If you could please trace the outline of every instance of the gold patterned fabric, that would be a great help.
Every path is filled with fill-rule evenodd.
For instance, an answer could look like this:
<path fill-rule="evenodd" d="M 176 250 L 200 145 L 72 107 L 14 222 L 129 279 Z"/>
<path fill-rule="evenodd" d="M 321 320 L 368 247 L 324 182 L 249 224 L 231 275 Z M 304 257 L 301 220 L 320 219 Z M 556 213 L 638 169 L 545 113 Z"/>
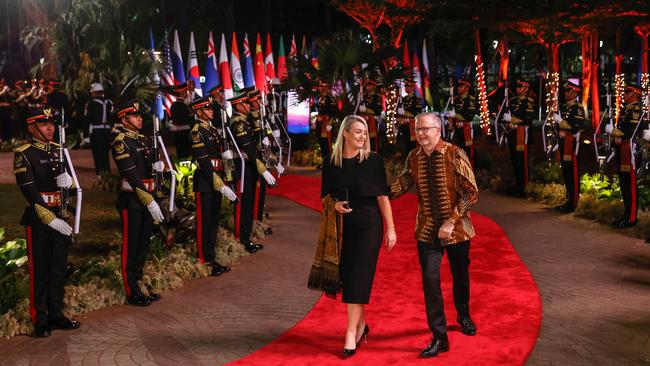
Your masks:
<path fill-rule="evenodd" d="M 448 241 L 441 241 L 441 245 L 449 245 L 469 240 L 475 235 L 469 212 L 470 207 L 478 200 L 478 191 L 471 165 L 464 151 L 456 146 L 441 140 L 429 156 L 419 147 L 410 152 L 405 167 L 398 179 L 391 186 L 391 198 L 395 198 L 405 193 L 415 184 L 418 194 L 418 209 L 415 236 L 416 240 L 428 243 L 436 242 L 439 229 L 445 221 L 451 220 L 454 224 L 453 237 Z"/>
<path fill-rule="evenodd" d="M 339 263 L 342 244 L 342 232 L 343 220 L 342 215 L 336 212 L 334 208 L 335 201 L 329 194 L 323 198 L 323 210 L 321 214 L 320 229 L 316 252 L 314 258 L 308 281 L 308 288 L 323 291 L 327 296 L 335 298 L 337 293 L 341 291 L 342 285 L 339 272 Z"/>

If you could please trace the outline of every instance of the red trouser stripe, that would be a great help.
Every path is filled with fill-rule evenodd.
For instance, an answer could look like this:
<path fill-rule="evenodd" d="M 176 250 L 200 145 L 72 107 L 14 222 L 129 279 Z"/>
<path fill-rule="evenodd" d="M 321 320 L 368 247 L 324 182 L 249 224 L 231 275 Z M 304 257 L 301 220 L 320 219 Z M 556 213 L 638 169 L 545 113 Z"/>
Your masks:
<path fill-rule="evenodd" d="M 34 296 L 34 281 L 35 283 L 34 274 L 33 252 L 32 243 L 32 230 L 31 226 L 26 226 L 26 237 L 28 256 L 29 265 L 30 285 L 30 315 L 32 322 L 36 323 L 36 310 Z"/>
<path fill-rule="evenodd" d="M 574 188 L 573 186 L 574 192 L 572 206 L 573 208 L 577 207 L 578 202 L 579 198 L 579 183 L 578 170 L 577 157 L 574 152 L 572 155 L 573 165 L 573 174 Z"/>
<path fill-rule="evenodd" d="M 636 222 L 637 218 L 637 189 L 636 174 L 635 169 L 630 160 L 630 167 L 631 165 L 630 174 L 630 182 L 631 196 L 630 211 L 630 215 L 629 220 L 632 222 Z"/>
<path fill-rule="evenodd" d="M 131 297 L 131 290 L 128 284 L 127 275 L 127 270 L 128 248 L 128 228 L 129 230 L 128 221 L 128 210 L 123 208 L 122 213 L 123 229 L 122 251 L 121 266 L 123 281 L 124 286 L 127 297 Z"/>
<path fill-rule="evenodd" d="M 197 246 L 198 256 L 202 264 L 205 262 L 203 254 L 203 249 L 202 226 L 202 214 L 201 193 L 199 192 L 195 192 L 196 216 L 196 230 Z"/>

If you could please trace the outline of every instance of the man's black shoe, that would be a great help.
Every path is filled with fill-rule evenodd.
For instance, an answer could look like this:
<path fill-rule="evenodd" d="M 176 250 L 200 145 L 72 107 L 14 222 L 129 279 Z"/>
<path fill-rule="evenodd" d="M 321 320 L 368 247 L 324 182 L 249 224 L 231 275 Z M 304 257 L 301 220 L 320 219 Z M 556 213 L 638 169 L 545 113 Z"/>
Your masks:
<path fill-rule="evenodd" d="M 221 265 L 218 263 L 216 263 L 216 266 L 220 268 L 223 274 L 224 273 L 230 272 L 231 268 L 229 266 L 225 266 Z"/>
<path fill-rule="evenodd" d="M 131 297 L 127 297 L 127 304 L 137 306 L 149 306 L 151 302 L 149 298 L 145 296 L 141 293 L 137 293 Z"/>
<path fill-rule="evenodd" d="M 253 243 L 251 242 L 247 242 L 249 243 L 242 243 L 243 246 L 246 251 L 252 254 L 253 253 L 257 252 L 259 248 Z"/>
<path fill-rule="evenodd" d="M 440 353 L 449 351 L 449 344 L 448 339 L 446 334 L 441 336 L 435 336 L 431 343 L 420 353 L 419 358 L 429 358 L 434 357 Z"/>
<path fill-rule="evenodd" d="M 264 245 L 255 243 L 253 242 L 250 243 L 252 244 L 258 249 L 256 250 L 260 250 L 264 248 Z"/>
<path fill-rule="evenodd" d="M 268 227 L 270 228 L 267 228 L 264 232 L 265 235 L 272 235 L 273 233 L 273 232 L 272 228 Z"/>
<path fill-rule="evenodd" d="M 153 292 L 149 291 L 149 296 L 148 294 L 147 299 L 151 302 L 149 303 L 158 301 L 161 299 L 161 295 Z"/>
<path fill-rule="evenodd" d="M 618 228 L 629 228 L 635 226 L 637 223 L 637 221 L 632 221 L 625 219 L 616 223 L 615 226 Z"/>
<path fill-rule="evenodd" d="M 466 335 L 470 336 L 474 336 L 475 335 L 477 330 L 475 325 L 469 316 L 458 316 L 457 321 L 461 327 L 461 332 Z"/>
<path fill-rule="evenodd" d="M 80 322 L 65 317 L 53 321 L 49 321 L 48 324 L 50 330 L 69 330 L 76 329 L 80 327 Z"/>
<path fill-rule="evenodd" d="M 45 338 L 50 336 L 51 332 L 47 324 L 35 324 L 34 329 L 34 336 L 37 338 Z"/>
<path fill-rule="evenodd" d="M 627 220 L 625 218 L 621 218 L 616 220 L 612 223 L 613 226 L 618 227 L 619 224 Z"/>

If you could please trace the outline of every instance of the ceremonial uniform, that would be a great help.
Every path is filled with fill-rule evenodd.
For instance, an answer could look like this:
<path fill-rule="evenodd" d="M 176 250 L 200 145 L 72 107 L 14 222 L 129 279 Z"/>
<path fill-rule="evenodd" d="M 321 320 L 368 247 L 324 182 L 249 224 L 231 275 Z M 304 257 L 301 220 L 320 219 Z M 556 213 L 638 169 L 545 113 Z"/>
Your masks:
<path fill-rule="evenodd" d="M 420 98 L 411 93 L 402 98 L 402 105 L 403 113 L 398 118 L 400 122 L 400 126 L 399 129 L 402 140 L 403 150 L 404 153 L 411 151 L 416 146 L 415 123 L 415 116 L 423 111 L 424 108 Z"/>
<path fill-rule="evenodd" d="M 0 85 L 0 138 L 4 141 L 10 140 L 13 136 L 13 122 L 11 118 L 11 90 L 3 81 Z"/>
<path fill-rule="evenodd" d="M 318 113 L 316 126 L 319 136 L 319 142 L 321 153 L 321 157 L 324 158 L 331 154 L 333 124 L 338 108 L 336 101 L 332 96 L 320 94 L 317 105 Z"/>
<path fill-rule="evenodd" d="M 150 140 L 127 125 L 124 125 L 122 130 L 112 142 L 111 147 L 112 156 L 123 179 L 122 188 L 118 196 L 116 207 L 120 214 L 122 223 L 122 253 L 121 268 L 125 293 L 130 304 L 147 305 L 156 298 L 144 296 L 138 283 L 143 278 L 143 269 L 149 249 L 149 240 L 153 231 L 154 219 L 152 211 L 152 206 L 159 208 L 154 199 L 153 193 L 155 189 L 152 165 L 157 158 L 153 156 Z M 118 119 L 127 114 L 140 114 L 139 105 L 136 101 L 117 110 Z"/>
<path fill-rule="evenodd" d="M 472 123 L 473 118 L 477 111 L 477 102 L 475 96 L 468 93 L 454 96 L 453 102 L 453 106 L 455 114 L 450 118 L 450 122 L 454 131 L 453 143 L 460 147 L 464 150 L 473 166 L 474 162 L 473 130 Z"/>
<path fill-rule="evenodd" d="M 194 118 L 193 112 L 185 102 L 181 99 L 177 99 L 170 107 L 170 116 L 172 123 L 170 130 L 173 132 L 176 149 L 176 156 L 181 159 L 191 156 L 191 152 L 190 148 L 189 139 L 190 126 L 193 124 Z"/>
<path fill-rule="evenodd" d="M 566 204 L 562 207 L 563 211 L 570 212 L 576 209 L 579 198 L 579 191 L 580 187 L 579 176 L 579 163 L 576 152 L 579 145 L 579 141 L 580 133 L 583 127 L 585 116 L 584 108 L 578 101 L 573 100 L 564 104 L 562 108 L 564 115 L 564 119 L 560 122 L 559 127 L 561 164 L 566 191 L 566 196 L 567 200 Z"/>
<path fill-rule="evenodd" d="M 511 121 L 507 124 L 509 128 L 507 135 L 509 150 L 514 173 L 515 182 L 514 193 L 517 195 L 523 195 L 527 186 L 529 178 L 528 135 L 528 131 L 534 117 L 534 100 L 526 95 L 519 95 L 509 100 L 510 112 L 511 116 L 521 120 L 520 122 Z"/>
<path fill-rule="evenodd" d="M 368 95 L 365 95 L 362 103 L 364 108 L 360 109 L 360 113 L 365 119 L 368 125 L 368 136 L 370 140 L 371 147 L 376 151 L 379 151 L 378 134 L 378 124 L 382 110 L 382 99 L 381 94 L 374 92 Z"/>
<path fill-rule="evenodd" d="M 64 290 L 68 260 L 68 248 L 72 243 L 70 235 L 73 229 L 64 220 L 68 213 L 62 210 L 63 197 L 58 179 L 62 171 L 59 160 L 59 144 L 43 141 L 33 137 L 32 141 L 16 149 L 14 157 L 14 172 L 18 186 L 29 205 L 24 211 L 20 224 L 25 226 L 30 278 L 30 317 L 36 328 L 36 335 L 41 337 L 48 336 L 50 329 L 71 329 L 79 327 L 79 323 L 66 318 L 63 313 L 64 305 Z M 54 123 L 50 109 L 45 109 L 42 113 L 28 118 L 26 123 Z"/>
<path fill-rule="evenodd" d="M 88 125 L 88 129 L 90 138 L 92 154 L 96 172 L 98 176 L 103 172 L 110 172 L 109 153 L 111 141 L 111 132 L 113 128 L 111 117 L 113 110 L 113 102 L 109 99 L 102 97 L 94 98 L 87 102 L 84 111 L 84 116 Z"/>
<path fill-rule="evenodd" d="M 219 130 L 212 126 L 209 121 L 198 119 L 190 132 L 191 139 L 192 157 L 198 166 L 193 177 L 193 189 L 195 193 L 196 213 L 196 230 L 197 252 L 201 263 L 207 263 L 212 266 L 212 275 L 218 276 L 231 269 L 216 262 L 215 247 L 221 214 L 222 195 L 221 191 L 225 185 L 224 180 L 225 176 L 221 153 L 222 149 L 222 143 Z M 192 103 L 191 108 L 195 110 L 202 108 L 213 108 L 212 97 L 204 97 Z"/>
<path fill-rule="evenodd" d="M 638 202 L 637 191 L 636 163 L 634 153 L 632 147 L 635 130 L 642 131 L 646 126 L 639 126 L 643 112 L 643 105 L 638 101 L 626 104 L 620 113 L 617 126 L 612 133 L 614 138 L 617 161 L 618 173 L 625 211 L 623 218 L 614 224 L 620 227 L 633 226 L 637 221 Z"/>

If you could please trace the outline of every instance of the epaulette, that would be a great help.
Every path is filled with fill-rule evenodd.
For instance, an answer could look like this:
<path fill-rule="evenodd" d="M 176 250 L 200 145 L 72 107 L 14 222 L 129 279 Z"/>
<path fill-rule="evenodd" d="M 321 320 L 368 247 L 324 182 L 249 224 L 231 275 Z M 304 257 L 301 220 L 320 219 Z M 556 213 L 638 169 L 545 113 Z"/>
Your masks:
<path fill-rule="evenodd" d="M 123 132 L 120 132 L 115 138 L 113 142 L 120 141 L 122 141 L 124 139 L 125 135 Z"/>
<path fill-rule="evenodd" d="M 578 101 L 573 100 L 566 103 L 567 106 L 572 106 L 578 103 L 576 102 Z"/>
<path fill-rule="evenodd" d="M 50 144 L 52 147 L 59 148 L 60 146 L 61 145 L 55 142 L 50 142 Z"/>
<path fill-rule="evenodd" d="M 477 98 L 473 95 L 469 95 L 469 97 L 471 100 L 475 100 Z"/>
<path fill-rule="evenodd" d="M 198 132 L 199 130 L 200 123 L 198 120 L 194 125 L 191 130 L 191 132 Z"/>
<path fill-rule="evenodd" d="M 529 97 L 526 98 L 529 100 L 529 101 L 534 103 L 535 101 L 533 98 Z"/>
<path fill-rule="evenodd" d="M 28 143 L 14 149 L 14 152 L 22 152 L 29 148 L 32 145 Z"/>

